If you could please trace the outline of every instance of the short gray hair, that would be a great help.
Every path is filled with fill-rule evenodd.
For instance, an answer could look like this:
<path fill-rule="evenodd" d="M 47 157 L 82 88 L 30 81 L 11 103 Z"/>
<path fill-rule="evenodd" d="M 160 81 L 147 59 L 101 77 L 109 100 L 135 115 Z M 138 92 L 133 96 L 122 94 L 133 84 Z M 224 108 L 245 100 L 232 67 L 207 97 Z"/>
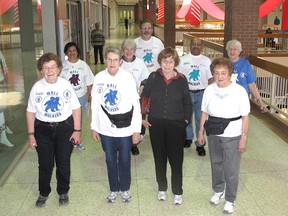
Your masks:
<path fill-rule="evenodd" d="M 241 53 L 242 50 L 242 46 L 241 42 L 235 39 L 228 41 L 226 45 L 226 49 L 228 52 L 228 49 L 232 46 L 236 46 Z"/>
<path fill-rule="evenodd" d="M 123 51 L 125 48 L 125 47 L 130 46 L 131 46 L 135 49 L 133 50 L 136 51 L 136 44 L 134 40 L 132 39 L 125 39 L 122 43 L 121 47 Z"/>
<path fill-rule="evenodd" d="M 121 59 L 122 55 L 122 53 L 120 49 L 116 47 L 107 47 L 105 51 L 105 57 L 106 59 L 109 53 L 113 53 L 117 55 L 118 55 L 119 59 Z"/>

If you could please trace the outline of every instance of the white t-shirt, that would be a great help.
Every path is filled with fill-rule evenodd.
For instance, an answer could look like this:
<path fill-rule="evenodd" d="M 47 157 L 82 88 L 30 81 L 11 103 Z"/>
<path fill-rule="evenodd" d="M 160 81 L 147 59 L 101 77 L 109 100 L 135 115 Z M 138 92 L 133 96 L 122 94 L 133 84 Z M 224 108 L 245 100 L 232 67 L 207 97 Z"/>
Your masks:
<path fill-rule="evenodd" d="M 95 77 L 91 94 L 92 96 L 92 101 L 91 105 L 92 115 L 91 129 L 101 134 L 108 136 L 114 137 L 118 137 L 131 136 L 135 132 L 141 133 L 142 116 L 141 116 L 139 96 L 137 89 L 135 80 L 133 76 L 128 72 L 120 68 L 119 69 L 115 76 L 111 76 L 108 72 L 107 69 L 98 73 Z M 122 114 L 130 111 L 133 105 L 133 115 L 130 127 L 118 128 L 114 125 L 113 125 L 108 117 L 102 109 L 101 105 L 106 109 L 109 114 Z"/>
<path fill-rule="evenodd" d="M 140 37 L 139 37 L 134 40 L 136 44 L 136 50 L 135 55 L 139 58 L 143 60 L 146 66 L 150 73 L 156 71 L 160 66 L 157 61 L 158 55 L 164 48 L 164 46 L 161 40 L 153 36 L 147 41 L 144 40 Z"/>
<path fill-rule="evenodd" d="M 145 64 L 141 58 L 136 57 L 134 61 L 132 62 L 127 62 L 124 60 L 122 60 L 121 68 L 122 68 L 128 72 L 132 74 L 136 81 L 137 85 L 138 89 L 139 88 L 142 81 L 148 78 L 149 74 L 150 74 Z"/>
<path fill-rule="evenodd" d="M 48 122 L 60 122 L 65 120 L 72 115 L 72 110 L 80 108 L 80 104 L 75 92 L 69 83 L 65 80 L 58 76 L 56 83 L 52 84 L 48 83 L 45 78 L 43 78 L 35 83 L 31 90 L 28 102 L 27 112 L 36 113 L 36 118 L 41 121 Z"/>
<path fill-rule="evenodd" d="M 178 67 L 177 66 L 177 70 L 186 76 L 189 85 L 189 89 L 192 90 L 198 90 L 205 89 L 208 85 L 208 80 L 213 77 L 212 76 L 210 69 L 211 61 L 209 58 L 201 54 L 197 56 L 193 55 L 189 53 L 180 58 L 180 63 Z"/>
<path fill-rule="evenodd" d="M 80 97 L 84 96 L 87 92 L 87 86 L 92 85 L 93 83 L 94 76 L 89 66 L 83 61 L 79 59 L 76 63 L 72 63 L 68 61 L 69 60 L 63 62 L 63 68 L 59 76 L 67 80 L 72 86 L 76 93 L 78 97 Z"/>
<path fill-rule="evenodd" d="M 240 116 L 247 116 L 250 112 L 250 104 L 248 96 L 244 88 L 236 83 L 232 83 L 227 87 L 223 88 L 219 88 L 216 83 L 213 83 L 208 86 L 204 92 L 202 103 L 201 111 L 205 112 L 211 116 L 225 118 L 232 118 Z M 240 120 L 231 121 L 225 130 L 223 134 L 219 135 L 225 137 L 234 137 L 242 134 L 242 119 L 238 119 Z"/>

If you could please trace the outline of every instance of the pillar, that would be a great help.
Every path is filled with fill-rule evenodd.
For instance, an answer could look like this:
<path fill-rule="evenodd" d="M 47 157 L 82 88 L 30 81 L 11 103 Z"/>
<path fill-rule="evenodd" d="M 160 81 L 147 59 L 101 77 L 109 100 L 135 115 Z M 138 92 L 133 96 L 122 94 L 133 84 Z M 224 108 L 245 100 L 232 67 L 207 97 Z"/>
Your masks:
<path fill-rule="evenodd" d="M 175 42 L 176 38 L 175 34 L 175 30 L 176 20 L 175 22 L 176 13 L 175 15 L 176 5 L 175 0 L 164 0 L 164 45 L 165 47 L 169 46 L 173 48 L 175 48 Z"/>
<path fill-rule="evenodd" d="M 227 42 L 232 39 L 237 39 L 242 43 L 243 53 L 242 53 L 244 57 L 248 55 L 257 55 L 258 26 L 258 21 L 260 1 L 258 0 L 230 0 L 225 2 L 225 18 L 224 41 L 224 52 L 227 57 L 225 46 Z"/>
<path fill-rule="evenodd" d="M 154 23 L 156 23 L 157 18 L 156 17 L 156 0 L 149 0 L 149 8 L 150 20 Z"/>
<path fill-rule="evenodd" d="M 36 58 L 35 50 L 34 31 L 33 18 L 32 1 L 30 0 L 20 0 L 22 1 L 18 1 L 19 19 L 20 32 L 21 46 L 21 53 L 22 67 L 24 84 L 25 102 L 29 101 L 28 100 L 31 89 L 37 79 Z"/>
<path fill-rule="evenodd" d="M 147 0 L 142 0 L 142 20 L 146 20 L 147 18 Z"/>

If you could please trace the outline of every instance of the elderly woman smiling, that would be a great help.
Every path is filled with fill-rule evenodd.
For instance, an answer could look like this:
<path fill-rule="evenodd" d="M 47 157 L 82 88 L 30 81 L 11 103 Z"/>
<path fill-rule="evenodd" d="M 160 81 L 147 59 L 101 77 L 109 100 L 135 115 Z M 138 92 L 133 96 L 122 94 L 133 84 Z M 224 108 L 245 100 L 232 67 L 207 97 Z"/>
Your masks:
<path fill-rule="evenodd" d="M 184 146 L 186 134 L 185 129 L 189 120 L 191 118 L 192 106 L 189 92 L 188 83 L 184 75 L 178 72 L 175 68 L 179 63 L 179 57 L 175 49 L 168 47 L 159 53 L 158 60 L 160 67 L 157 71 L 150 74 L 142 94 L 142 103 L 150 99 L 151 103 L 148 119 L 148 121 L 143 121 L 143 125 L 148 128 L 149 127 L 150 136 L 155 164 L 156 176 L 158 187 L 158 200 L 166 200 L 167 180 L 166 172 L 167 168 L 167 160 L 169 160 L 172 172 L 171 171 L 172 190 L 174 197 L 173 203 L 176 205 L 181 205 L 183 201 L 182 196 L 183 191 L 182 186 L 183 145 Z"/>
<path fill-rule="evenodd" d="M 230 80 L 233 72 L 233 66 L 231 61 L 225 58 L 214 59 L 211 65 L 211 71 L 214 78 L 215 82 L 207 87 L 204 92 L 201 110 L 202 110 L 198 140 L 199 144 L 204 144 L 204 124 L 205 122 L 206 133 L 208 136 L 208 143 L 211 163 L 212 175 L 212 187 L 215 193 L 212 197 L 210 201 L 211 204 L 216 205 L 225 198 L 226 202 L 224 208 L 224 213 L 233 213 L 234 209 L 237 191 L 240 165 L 241 152 L 244 152 L 246 148 L 247 136 L 249 121 L 250 104 L 248 96 L 244 88 Z M 219 131 L 219 125 L 225 122 L 228 123 L 225 130 Z M 217 127 L 211 129 L 212 121 L 217 122 Z"/>

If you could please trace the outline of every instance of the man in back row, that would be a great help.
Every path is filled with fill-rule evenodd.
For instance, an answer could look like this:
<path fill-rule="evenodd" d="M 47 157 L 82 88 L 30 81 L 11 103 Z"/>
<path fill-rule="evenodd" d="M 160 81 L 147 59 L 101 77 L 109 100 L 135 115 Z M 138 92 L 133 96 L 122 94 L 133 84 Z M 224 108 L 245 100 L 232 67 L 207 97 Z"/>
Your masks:
<path fill-rule="evenodd" d="M 190 147 L 195 135 L 196 140 L 195 143 L 197 152 L 199 156 L 205 156 L 206 152 L 203 145 L 199 145 L 197 139 L 200 124 L 201 112 L 201 107 L 203 95 L 205 89 L 209 84 L 213 82 L 213 78 L 210 69 L 211 60 L 207 57 L 201 54 L 202 48 L 202 41 L 197 38 L 192 38 L 190 45 L 190 53 L 181 57 L 179 66 L 177 68 L 179 72 L 183 73 L 186 77 L 188 81 L 191 99 L 192 105 L 192 119 L 191 123 L 187 125 L 186 130 L 186 141 L 184 145 L 185 149 Z M 196 131 L 195 129 L 196 134 L 194 134 L 193 125 L 192 127 L 193 121 L 193 114 L 195 117 L 195 121 Z"/>
<path fill-rule="evenodd" d="M 135 39 L 134 40 L 136 44 L 136 51 L 135 53 L 136 57 L 141 58 L 144 62 L 147 68 L 150 73 L 156 71 L 160 66 L 158 63 L 157 58 L 158 60 L 158 54 L 164 49 L 164 45 L 161 40 L 154 36 L 152 36 L 153 34 L 153 24 L 150 20 L 146 20 L 141 22 L 139 26 L 140 30 L 140 36 Z M 137 146 L 138 145 L 133 145 L 132 150 L 131 150 L 133 155 L 137 155 L 139 154 L 139 150 Z M 146 127 L 142 126 L 141 133 L 141 140 L 143 140 L 145 133 L 145 128 Z"/>
<path fill-rule="evenodd" d="M 104 33 L 100 28 L 100 23 L 98 22 L 96 23 L 95 24 L 95 28 L 91 33 L 91 45 L 93 46 L 94 50 L 94 64 L 97 65 L 98 61 L 98 53 L 99 51 L 100 60 L 101 64 L 104 64 L 103 52 L 103 48 L 105 44 L 105 37 Z"/>

